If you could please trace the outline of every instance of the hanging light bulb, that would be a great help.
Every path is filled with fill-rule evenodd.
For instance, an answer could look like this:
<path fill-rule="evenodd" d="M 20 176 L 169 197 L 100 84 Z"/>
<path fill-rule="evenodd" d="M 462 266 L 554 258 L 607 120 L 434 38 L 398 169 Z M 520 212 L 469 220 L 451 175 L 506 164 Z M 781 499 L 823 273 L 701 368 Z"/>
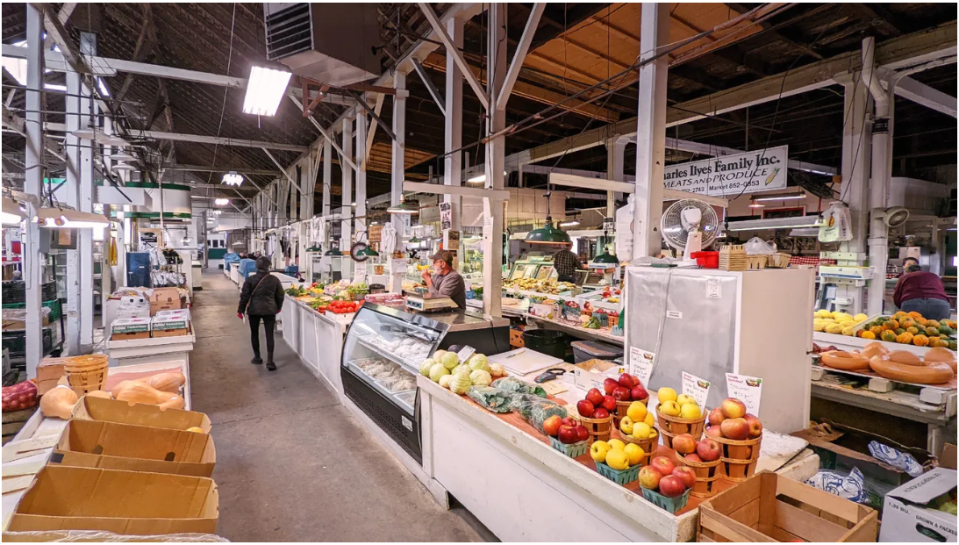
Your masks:
<path fill-rule="evenodd" d="M 230 203 L 230 200 L 227 198 L 218 198 L 214 199 L 214 204 L 218 206 L 224 206 Z"/>
<path fill-rule="evenodd" d="M 231 171 L 223 175 L 222 182 L 224 184 L 232 186 L 240 186 L 244 180 L 243 176 L 239 174 L 235 171 Z"/>

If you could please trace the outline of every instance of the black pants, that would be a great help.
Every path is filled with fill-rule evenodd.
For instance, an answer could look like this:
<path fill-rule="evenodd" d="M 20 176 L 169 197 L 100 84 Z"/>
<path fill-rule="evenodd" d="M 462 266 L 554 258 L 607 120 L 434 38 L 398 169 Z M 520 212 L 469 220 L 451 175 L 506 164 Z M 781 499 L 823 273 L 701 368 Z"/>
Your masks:
<path fill-rule="evenodd" d="M 261 320 L 263 321 L 266 337 L 267 352 L 271 357 L 274 352 L 275 343 L 274 338 L 274 333 L 276 321 L 276 315 L 270 315 L 263 316 L 255 315 L 248 315 L 248 320 L 251 332 L 251 340 L 254 353 L 258 358 L 260 354 L 259 327 Z"/>

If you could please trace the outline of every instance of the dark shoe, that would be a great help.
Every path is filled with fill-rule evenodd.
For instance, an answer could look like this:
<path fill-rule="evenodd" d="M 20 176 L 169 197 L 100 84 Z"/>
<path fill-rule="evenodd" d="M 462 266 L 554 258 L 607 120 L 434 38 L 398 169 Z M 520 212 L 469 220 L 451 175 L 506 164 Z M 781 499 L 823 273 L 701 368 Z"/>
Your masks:
<path fill-rule="evenodd" d="M 256 355 L 251 361 L 252 364 L 258 365 L 263 363 L 263 361 L 260 356 Z"/>
<path fill-rule="evenodd" d="M 276 366 L 273 360 L 272 354 L 269 354 L 266 363 L 266 367 L 268 371 L 274 371 L 276 370 Z"/>

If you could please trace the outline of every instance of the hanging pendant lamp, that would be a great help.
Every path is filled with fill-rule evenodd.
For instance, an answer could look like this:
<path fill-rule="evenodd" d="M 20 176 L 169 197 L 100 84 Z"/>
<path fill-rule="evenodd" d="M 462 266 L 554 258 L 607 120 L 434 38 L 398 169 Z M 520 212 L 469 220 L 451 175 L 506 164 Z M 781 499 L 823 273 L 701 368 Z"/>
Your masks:
<path fill-rule="evenodd" d="M 547 201 L 547 211 L 546 224 L 544 227 L 535 229 L 529 232 L 525 238 L 525 242 L 536 244 L 572 244 L 571 239 L 567 233 L 561 229 L 554 227 L 550 213 L 550 201 L 551 191 L 547 190 L 545 194 Z"/>

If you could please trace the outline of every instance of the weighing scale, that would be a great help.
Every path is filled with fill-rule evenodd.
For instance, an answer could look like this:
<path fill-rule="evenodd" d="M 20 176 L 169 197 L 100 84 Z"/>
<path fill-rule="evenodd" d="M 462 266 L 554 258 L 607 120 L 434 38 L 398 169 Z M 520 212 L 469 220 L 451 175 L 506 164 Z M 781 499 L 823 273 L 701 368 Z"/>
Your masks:
<path fill-rule="evenodd" d="M 440 312 L 450 310 L 454 310 L 458 308 L 456 304 L 451 298 L 443 296 L 439 297 L 431 297 L 427 294 L 416 293 L 406 295 L 406 304 L 409 309 L 420 312 Z"/>

